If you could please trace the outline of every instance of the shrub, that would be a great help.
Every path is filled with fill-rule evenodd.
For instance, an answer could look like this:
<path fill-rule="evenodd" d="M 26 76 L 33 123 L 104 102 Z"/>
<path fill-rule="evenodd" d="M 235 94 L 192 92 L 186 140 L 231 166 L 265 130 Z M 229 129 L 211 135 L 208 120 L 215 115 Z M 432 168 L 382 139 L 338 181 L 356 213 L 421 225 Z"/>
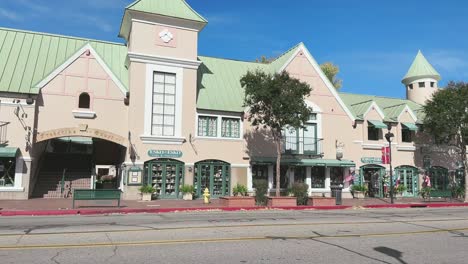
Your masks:
<path fill-rule="evenodd" d="M 419 192 L 419 193 L 423 199 L 429 198 L 430 196 L 430 192 L 431 194 L 432 188 L 430 187 L 426 187 L 422 188 Z"/>
<path fill-rule="evenodd" d="M 156 192 L 156 189 L 151 185 L 145 185 L 141 187 L 140 186 L 139 191 L 142 193 L 152 193 Z"/>
<path fill-rule="evenodd" d="M 394 192 L 398 194 L 401 194 L 407 190 L 406 186 L 405 186 L 401 184 L 399 185 L 397 185 L 399 186 L 394 188 Z"/>
<path fill-rule="evenodd" d="M 236 196 L 238 195 L 243 196 L 247 196 L 248 190 L 246 186 L 245 185 L 237 184 L 233 189 L 233 195 Z"/>
<path fill-rule="evenodd" d="M 367 192 L 367 187 L 363 185 L 353 185 L 351 189 L 354 192 Z"/>
<path fill-rule="evenodd" d="M 459 186 L 455 187 L 452 191 L 452 194 L 453 198 L 463 198 L 465 194 L 465 187 L 463 186 Z"/>
<path fill-rule="evenodd" d="M 254 180 L 253 183 L 256 189 L 255 196 L 256 204 L 258 205 L 265 206 L 267 203 L 267 194 L 266 196 L 268 189 L 268 181 L 264 179 L 260 179 L 258 180 Z"/>
<path fill-rule="evenodd" d="M 307 205 L 308 199 L 308 191 L 309 187 L 307 184 L 303 183 L 294 183 L 291 188 L 291 191 L 296 198 L 297 200 L 297 205 Z"/>
<path fill-rule="evenodd" d="M 193 194 L 195 190 L 194 187 L 195 186 L 190 185 L 186 185 L 188 184 L 181 186 L 180 188 L 180 192 L 182 192 L 184 194 Z"/>

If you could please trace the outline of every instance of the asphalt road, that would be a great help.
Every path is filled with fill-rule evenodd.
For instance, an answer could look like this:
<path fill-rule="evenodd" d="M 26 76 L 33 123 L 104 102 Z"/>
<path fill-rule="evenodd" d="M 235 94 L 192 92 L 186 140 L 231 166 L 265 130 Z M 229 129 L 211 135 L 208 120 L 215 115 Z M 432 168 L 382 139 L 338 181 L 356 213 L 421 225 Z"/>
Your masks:
<path fill-rule="evenodd" d="M 468 263 L 468 208 L 445 208 L 441 209 L 398 209 L 319 211 L 262 211 L 177 213 L 154 215 L 128 215 L 49 217 L 0 217 L 0 263 L 133 263 L 303 263 Z"/>

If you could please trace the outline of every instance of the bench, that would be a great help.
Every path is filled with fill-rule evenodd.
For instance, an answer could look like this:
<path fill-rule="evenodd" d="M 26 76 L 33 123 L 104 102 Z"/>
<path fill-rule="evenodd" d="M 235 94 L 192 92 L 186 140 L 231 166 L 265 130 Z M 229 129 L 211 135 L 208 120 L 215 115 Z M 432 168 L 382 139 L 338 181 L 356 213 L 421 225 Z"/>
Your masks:
<path fill-rule="evenodd" d="M 82 200 L 117 200 L 118 202 L 118 207 L 120 207 L 121 191 L 122 190 L 99 190 L 93 189 L 95 190 L 87 189 L 75 189 L 73 193 L 73 210 L 75 207 L 75 201 Z"/>

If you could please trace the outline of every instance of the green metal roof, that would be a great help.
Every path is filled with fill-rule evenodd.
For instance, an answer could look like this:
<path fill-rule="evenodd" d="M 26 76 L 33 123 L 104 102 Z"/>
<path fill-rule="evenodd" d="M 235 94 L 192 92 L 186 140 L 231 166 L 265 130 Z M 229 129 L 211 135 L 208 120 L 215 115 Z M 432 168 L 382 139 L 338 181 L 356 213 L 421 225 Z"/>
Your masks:
<path fill-rule="evenodd" d="M 408 129 L 412 131 L 418 131 L 418 126 L 416 124 L 412 123 L 402 123 L 404 127 L 405 126 Z"/>
<path fill-rule="evenodd" d="M 421 51 L 418 51 L 418 53 L 415 58 L 409 70 L 402 80 L 402 83 L 407 84 L 408 84 L 418 79 L 425 78 L 433 78 L 437 80 L 438 80 L 442 79 L 440 75 L 427 60 L 424 56 Z"/>
<path fill-rule="evenodd" d="M 84 46 L 89 43 L 103 60 L 107 66 L 120 81 L 124 87 L 128 89 L 128 70 L 125 66 L 125 62 L 127 53 L 127 47 L 122 44 L 72 37 L 56 35 L 12 29 L 0 28 L 0 92 L 4 92 L 36 94 L 40 91 L 35 86 L 43 80 Z"/>
<path fill-rule="evenodd" d="M 137 0 L 125 8 L 131 10 L 149 13 L 178 18 L 200 22 L 207 23 L 208 21 L 199 14 L 188 5 L 185 0 Z"/>
<path fill-rule="evenodd" d="M 197 108 L 201 109 L 234 112 L 242 112 L 244 109 L 243 105 L 244 97 L 244 91 L 240 83 L 240 79 L 249 71 L 258 69 L 268 73 L 273 73 L 278 72 L 303 43 L 300 43 L 287 51 L 272 62 L 268 64 L 224 59 L 200 56 L 199 59 L 202 63 L 198 72 L 198 84 L 199 92 L 197 102 Z"/>
<path fill-rule="evenodd" d="M 339 95 L 343 101 L 358 120 L 363 120 L 365 112 L 368 110 L 373 101 L 375 102 L 384 113 L 385 117 L 384 121 L 389 122 L 397 122 L 397 118 L 405 108 L 407 106 L 415 113 L 419 122 L 424 119 L 424 115 L 423 106 L 409 100 L 396 98 L 384 97 L 379 96 L 365 95 L 345 93 L 339 93 Z"/>

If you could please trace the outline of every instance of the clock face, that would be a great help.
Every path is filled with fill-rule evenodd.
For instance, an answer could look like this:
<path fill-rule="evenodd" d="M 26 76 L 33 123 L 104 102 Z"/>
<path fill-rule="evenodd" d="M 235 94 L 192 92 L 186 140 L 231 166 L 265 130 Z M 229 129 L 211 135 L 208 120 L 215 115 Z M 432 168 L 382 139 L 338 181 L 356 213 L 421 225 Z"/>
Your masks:
<path fill-rule="evenodd" d="M 164 43 L 169 43 L 172 39 L 173 41 L 174 36 L 173 35 L 169 30 L 165 29 L 159 33 L 159 36 Z"/>

